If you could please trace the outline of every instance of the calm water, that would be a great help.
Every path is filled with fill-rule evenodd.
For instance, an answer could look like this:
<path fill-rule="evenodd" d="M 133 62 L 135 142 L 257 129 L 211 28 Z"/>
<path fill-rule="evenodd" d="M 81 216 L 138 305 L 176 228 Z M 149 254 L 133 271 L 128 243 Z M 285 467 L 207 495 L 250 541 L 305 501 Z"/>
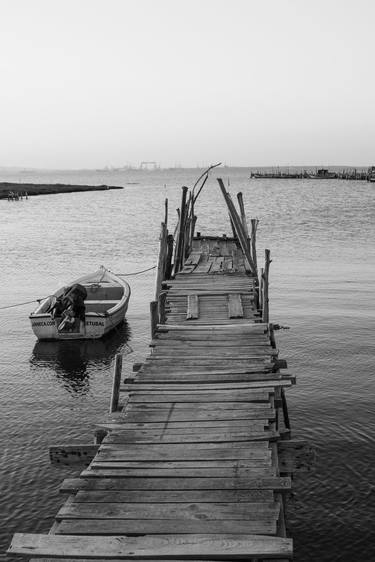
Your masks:
<path fill-rule="evenodd" d="M 220 174 L 233 192 L 243 190 L 248 216 L 260 218 L 258 253 L 260 262 L 265 248 L 271 248 L 271 320 L 291 328 L 277 333 L 281 357 L 288 358 L 289 370 L 297 375 L 298 383 L 287 395 L 294 438 L 307 439 L 316 448 L 317 458 L 313 471 L 295 478 L 293 498 L 288 507 L 288 524 L 298 561 L 375 561 L 375 389 L 372 350 L 374 327 L 374 185 L 363 182 L 296 180 L 248 180 L 247 169 L 223 169 Z M 59 483 L 80 471 L 50 467 L 48 456 L 48 445 L 73 442 L 92 443 L 94 425 L 108 410 L 114 355 L 130 345 L 132 350 L 125 360 L 125 369 L 130 371 L 132 363 L 144 359 L 149 341 L 149 301 L 153 299 L 154 271 L 127 278 L 133 289 L 126 327 L 103 342 L 37 343 L 27 320 L 34 304 L 0 311 L 0 369 L 1 395 L 0 402 L 1 541 L 0 552 L 6 550 L 13 532 L 47 532 L 64 497 L 58 494 Z M 192 186 L 198 174 L 197 169 L 147 172 L 94 172 L 2 174 L 1 180 L 123 185 L 125 190 L 35 197 L 19 202 L 0 201 L 0 233 L 2 252 L 2 282 L 0 286 L 0 307 L 46 296 L 59 286 L 103 264 L 116 273 L 131 273 L 154 265 L 157 259 L 159 226 L 163 216 L 164 197 L 170 198 L 170 224 L 175 225 L 175 210 L 179 203 L 181 185 Z M 203 233 L 229 233 L 227 214 L 214 175 L 204 189 L 198 210 L 198 229 Z"/>

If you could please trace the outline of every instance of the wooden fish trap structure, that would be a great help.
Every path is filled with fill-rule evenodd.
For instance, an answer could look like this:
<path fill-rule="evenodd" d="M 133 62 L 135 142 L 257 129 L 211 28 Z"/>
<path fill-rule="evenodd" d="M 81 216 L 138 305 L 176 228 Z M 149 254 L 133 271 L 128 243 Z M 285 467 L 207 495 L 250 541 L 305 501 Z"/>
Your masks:
<path fill-rule="evenodd" d="M 16 534 L 8 552 L 29 557 L 79 560 L 174 561 L 290 560 L 293 555 L 292 540 L 286 537 L 285 497 L 290 489 L 294 458 L 284 390 L 294 383 L 294 377 L 280 370 L 286 363 L 278 358 L 273 325 L 269 323 L 268 302 L 268 275 L 270 256 L 266 250 L 265 266 L 259 276 L 255 244 L 257 221 L 252 221 L 248 232 L 242 198 L 239 194 L 237 210 L 222 181 L 218 180 L 229 211 L 233 235 L 218 237 L 195 235 L 195 201 L 207 178 L 208 172 L 191 191 L 184 187 L 178 223 L 174 237 L 167 232 L 167 215 L 162 225 L 155 299 L 151 304 L 151 354 L 121 381 L 120 357 L 117 362 L 110 416 L 100 424 L 99 441 L 88 467 L 76 478 L 64 480 L 61 491 L 70 495 L 57 514 L 55 523 L 48 535 Z"/>

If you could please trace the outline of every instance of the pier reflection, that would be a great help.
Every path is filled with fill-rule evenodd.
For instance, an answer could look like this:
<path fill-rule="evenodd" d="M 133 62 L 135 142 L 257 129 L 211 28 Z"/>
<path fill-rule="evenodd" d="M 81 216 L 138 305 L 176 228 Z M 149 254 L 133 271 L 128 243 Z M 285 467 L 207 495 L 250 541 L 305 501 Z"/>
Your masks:
<path fill-rule="evenodd" d="M 95 340 L 59 341 L 38 341 L 35 345 L 30 359 L 30 363 L 33 369 L 53 371 L 56 377 L 69 392 L 84 394 L 88 392 L 90 377 L 99 372 L 108 368 L 111 364 L 116 354 L 121 353 L 130 337 L 130 328 L 126 321 L 112 332 L 103 338 Z"/>

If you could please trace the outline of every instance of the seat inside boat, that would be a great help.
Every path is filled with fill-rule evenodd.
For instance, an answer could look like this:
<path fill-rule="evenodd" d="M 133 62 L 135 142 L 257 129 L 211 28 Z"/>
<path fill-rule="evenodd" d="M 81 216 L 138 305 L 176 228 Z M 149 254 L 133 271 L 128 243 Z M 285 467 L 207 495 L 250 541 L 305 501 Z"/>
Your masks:
<path fill-rule="evenodd" d="M 124 287 L 112 282 L 103 282 L 99 283 L 82 283 L 87 292 L 87 297 L 85 300 L 86 309 L 88 304 L 91 305 L 90 301 L 103 301 L 108 300 L 110 301 L 119 300 L 123 297 L 124 291 Z M 106 308 L 110 308 L 112 305 Z"/>
<path fill-rule="evenodd" d="M 103 300 L 97 300 L 91 299 L 85 301 L 85 312 L 88 313 L 92 312 L 99 313 L 103 313 L 114 307 L 119 301 L 120 303 L 120 299 L 114 300 L 105 299 Z"/>

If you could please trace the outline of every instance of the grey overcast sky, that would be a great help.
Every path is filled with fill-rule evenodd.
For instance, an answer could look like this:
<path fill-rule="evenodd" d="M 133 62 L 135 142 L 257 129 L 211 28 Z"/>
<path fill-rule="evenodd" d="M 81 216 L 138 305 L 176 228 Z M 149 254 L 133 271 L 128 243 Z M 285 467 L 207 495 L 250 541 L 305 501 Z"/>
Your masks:
<path fill-rule="evenodd" d="M 0 166 L 63 168 L 94 168 L 110 165 L 118 166 L 148 160 L 157 161 L 163 166 L 183 165 L 192 166 L 220 161 L 230 165 L 364 165 L 375 164 L 375 2 L 368 0 L 13 0 L 0 0 Z"/>

